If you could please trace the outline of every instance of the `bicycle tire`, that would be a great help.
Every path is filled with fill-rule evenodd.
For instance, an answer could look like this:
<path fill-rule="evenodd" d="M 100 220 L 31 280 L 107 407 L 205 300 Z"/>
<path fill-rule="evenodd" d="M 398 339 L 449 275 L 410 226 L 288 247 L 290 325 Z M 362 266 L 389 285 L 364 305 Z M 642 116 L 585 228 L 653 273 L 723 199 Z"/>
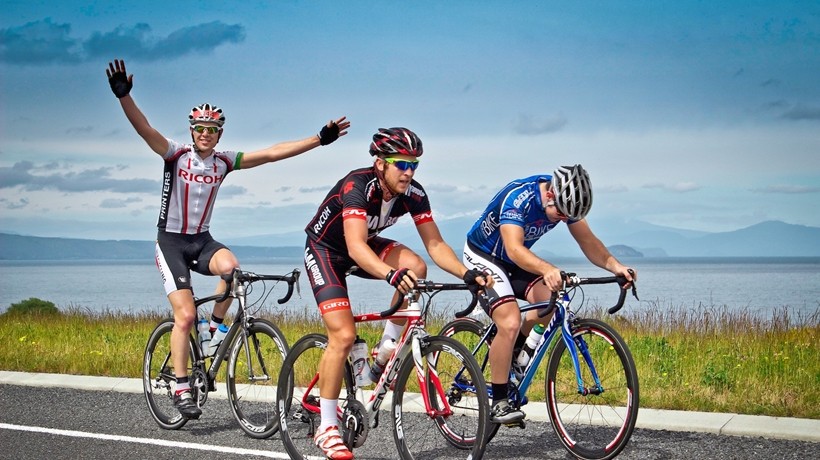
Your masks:
<path fill-rule="evenodd" d="M 485 324 L 480 321 L 473 318 L 460 318 L 451 321 L 444 326 L 439 334 L 441 336 L 453 338 L 466 347 L 469 351 L 473 352 L 474 358 L 482 370 L 485 382 L 492 382 L 489 364 L 489 351 L 491 343 L 491 338 L 486 342 L 482 343 L 480 347 L 476 349 L 484 333 Z M 486 442 L 490 442 L 497 433 L 501 425 L 496 423 L 487 423 L 487 437 Z"/>
<path fill-rule="evenodd" d="M 585 344 L 604 391 L 592 391 L 585 395 L 578 391 L 578 384 L 571 357 L 563 340 L 558 340 L 549 360 L 546 384 L 547 408 L 551 424 L 561 443 L 575 457 L 587 460 L 605 460 L 613 458 L 622 451 L 630 439 L 637 419 L 639 403 L 639 383 L 634 361 L 626 344 L 619 334 L 608 324 L 594 319 L 579 319 L 572 324 L 572 334 L 576 344 Z M 579 352 L 578 358 L 584 387 L 588 389 L 595 386 L 589 365 Z"/>
<path fill-rule="evenodd" d="M 144 355 L 142 376 L 144 393 L 148 407 L 152 417 L 161 428 L 168 430 L 178 430 L 187 423 L 188 419 L 182 416 L 174 406 L 173 399 L 176 385 L 176 381 L 170 349 L 170 338 L 174 323 L 174 319 L 167 319 L 160 322 L 149 336 Z M 189 340 L 190 354 L 186 375 L 192 375 L 192 368 L 190 363 L 195 355 L 194 349 L 196 342 L 192 335 Z M 192 392 L 196 391 L 192 386 Z M 193 399 L 197 399 L 196 394 Z"/>
<path fill-rule="evenodd" d="M 489 418 L 489 402 L 486 390 L 486 384 L 480 368 L 466 347 L 452 338 L 439 336 L 429 336 L 421 339 L 421 354 L 425 384 L 419 381 L 411 350 L 406 351 L 401 358 L 395 384 L 392 407 L 394 438 L 401 460 L 430 459 L 463 454 L 464 458 L 479 460 L 483 455 Z M 454 377 L 461 371 L 463 378 L 472 380 L 474 387 L 481 390 L 471 394 L 460 393 L 456 395 L 447 391 L 454 387 Z M 421 396 L 422 385 L 426 385 L 430 408 L 444 411 L 446 398 L 451 414 L 431 416 L 425 413 L 425 404 Z"/>
<path fill-rule="evenodd" d="M 238 331 L 228 357 L 227 394 L 232 412 L 242 430 L 249 436 L 256 439 L 267 439 L 279 430 L 279 420 L 276 413 L 276 387 L 283 362 L 289 351 L 285 336 L 272 322 L 262 319 L 254 319 L 249 326 L 247 338 L 242 330 Z"/>
<path fill-rule="evenodd" d="M 277 388 L 277 411 L 280 423 L 280 436 L 291 459 L 307 459 L 322 456 L 322 452 L 314 444 L 313 440 L 320 423 L 319 400 L 318 373 L 318 364 L 327 346 L 327 337 L 322 334 L 308 334 L 294 343 L 284 361 Z M 346 363 L 344 380 L 339 398 L 340 404 L 344 403 L 351 392 L 352 371 Z M 344 439 L 344 427 L 339 424 Z"/>

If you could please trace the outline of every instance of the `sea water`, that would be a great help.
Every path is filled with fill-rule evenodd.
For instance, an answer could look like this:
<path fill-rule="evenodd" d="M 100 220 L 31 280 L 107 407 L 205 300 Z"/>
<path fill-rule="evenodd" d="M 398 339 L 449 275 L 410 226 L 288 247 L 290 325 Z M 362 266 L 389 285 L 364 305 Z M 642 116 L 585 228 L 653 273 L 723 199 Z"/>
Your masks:
<path fill-rule="evenodd" d="M 809 315 L 820 309 L 820 258 L 634 258 L 621 261 L 638 270 L 638 291 L 640 301 L 628 296 L 626 309 L 655 308 L 724 307 L 730 310 L 745 310 L 753 314 L 769 315 L 775 309 L 786 307 L 792 312 Z M 82 309 L 91 312 L 171 312 L 153 259 L 142 261 L 0 261 L 0 312 L 5 311 L 9 305 L 33 297 L 53 302 L 61 309 Z M 289 303 L 280 306 L 275 300 L 285 293 L 284 285 L 277 286 L 267 299 L 257 298 L 263 291 L 255 288 L 248 300 L 264 303 L 269 309 L 287 312 L 314 313 L 317 308 L 300 258 L 273 260 L 251 260 L 243 262 L 242 269 L 265 274 L 285 274 L 295 269 L 303 271 L 300 283 L 301 296 L 295 294 Z M 386 310 L 393 291 L 389 285 L 382 281 L 348 277 L 349 289 L 354 313 Z M 595 267 L 583 258 L 551 260 L 558 268 L 584 276 L 607 276 L 608 272 Z M 590 302 L 606 307 L 615 302 L 618 293 L 614 285 L 586 286 L 583 293 Z M 436 308 L 445 312 L 460 310 L 468 299 L 466 292 L 442 292 L 436 296 Z M 192 279 L 195 295 L 201 297 L 212 295 L 218 279 L 194 274 Z M 441 282 L 459 282 L 456 278 L 430 263 L 428 279 Z"/>

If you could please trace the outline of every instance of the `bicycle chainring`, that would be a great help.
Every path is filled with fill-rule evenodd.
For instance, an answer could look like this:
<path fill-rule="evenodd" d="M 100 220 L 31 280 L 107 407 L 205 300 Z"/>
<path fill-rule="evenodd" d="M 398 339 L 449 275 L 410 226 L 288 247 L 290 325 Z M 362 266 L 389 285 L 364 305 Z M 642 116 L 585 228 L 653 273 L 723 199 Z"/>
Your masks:
<path fill-rule="evenodd" d="M 194 398 L 196 400 L 199 407 L 203 407 L 207 400 L 209 391 L 208 384 L 208 379 L 205 371 L 201 368 L 197 367 L 192 370 L 191 378 L 191 387 Z"/>
<path fill-rule="evenodd" d="M 348 399 L 342 415 L 342 428 L 341 428 L 343 440 L 346 446 L 351 449 L 361 447 L 364 443 L 367 437 L 369 430 L 368 418 L 365 406 L 359 401 L 355 399 Z"/>

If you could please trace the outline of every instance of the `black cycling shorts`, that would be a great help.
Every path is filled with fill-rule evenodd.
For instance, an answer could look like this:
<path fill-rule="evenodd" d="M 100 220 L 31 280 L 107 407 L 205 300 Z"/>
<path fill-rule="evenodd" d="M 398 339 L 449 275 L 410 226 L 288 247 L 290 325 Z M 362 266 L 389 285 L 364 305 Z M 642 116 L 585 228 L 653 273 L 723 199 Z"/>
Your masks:
<path fill-rule="evenodd" d="M 160 230 L 157 235 L 156 250 L 156 263 L 162 277 L 164 287 L 167 295 L 179 289 L 191 289 L 190 270 L 208 276 L 213 276 L 209 269 L 210 260 L 217 251 L 223 248 L 228 249 L 225 245 L 213 239 L 209 232 L 194 234 L 184 234 L 167 232 Z"/>
<path fill-rule="evenodd" d="M 370 274 L 356 266 L 352 258 L 345 252 L 336 251 L 319 244 L 308 237 L 304 254 L 305 268 L 319 309 L 321 314 L 333 311 L 351 309 L 346 281 L 346 275 L 352 275 L 367 279 L 377 279 Z M 401 245 L 396 241 L 376 236 L 368 240 L 368 246 L 383 260 L 392 249 Z"/>

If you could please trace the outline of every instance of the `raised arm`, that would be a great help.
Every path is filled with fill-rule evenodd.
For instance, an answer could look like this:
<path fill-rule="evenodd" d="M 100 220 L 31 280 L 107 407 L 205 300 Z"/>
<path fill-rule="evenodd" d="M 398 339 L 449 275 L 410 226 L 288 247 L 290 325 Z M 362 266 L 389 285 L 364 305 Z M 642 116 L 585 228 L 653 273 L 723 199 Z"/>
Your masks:
<path fill-rule="evenodd" d="M 125 65 L 123 60 L 116 60 L 109 63 L 109 67 L 106 72 L 112 91 L 119 100 L 125 115 L 136 131 L 145 141 L 153 151 L 162 156 L 168 151 L 168 142 L 166 138 L 149 124 L 148 120 L 138 107 L 133 99 L 130 95 L 130 91 L 133 85 L 133 74 L 127 76 Z"/>
<path fill-rule="evenodd" d="M 261 150 L 245 153 L 242 160 L 242 168 L 247 169 L 267 163 L 273 162 L 289 158 L 306 152 L 321 145 L 327 145 L 333 142 L 338 138 L 347 134 L 350 123 L 344 116 L 334 121 L 332 119 L 328 124 L 322 127 L 319 134 L 300 140 L 282 142 L 267 148 Z"/>

